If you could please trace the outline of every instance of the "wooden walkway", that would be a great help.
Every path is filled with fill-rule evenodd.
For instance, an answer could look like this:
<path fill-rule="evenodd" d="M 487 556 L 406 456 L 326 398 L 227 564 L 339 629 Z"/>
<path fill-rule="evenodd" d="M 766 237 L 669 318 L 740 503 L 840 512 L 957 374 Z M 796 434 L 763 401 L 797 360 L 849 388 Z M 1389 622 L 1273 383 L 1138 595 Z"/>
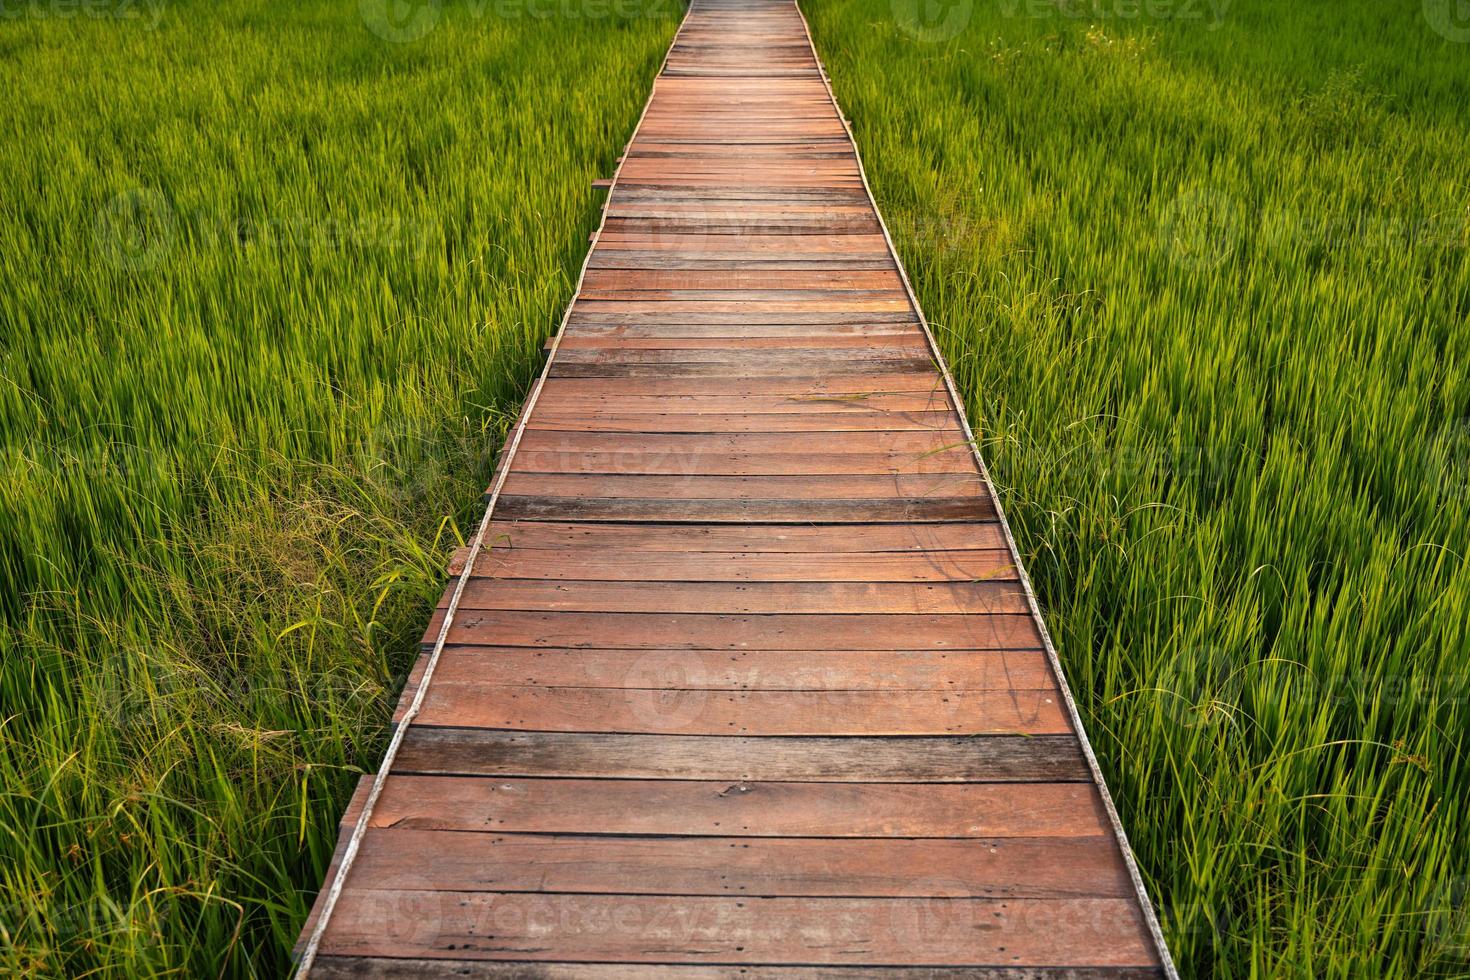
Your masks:
<path fill-rule="evenodd" d="M 343 821 L 339 851 L 302 939 L 301 967 L 316 977 L 675 978 L 1143 978 L 1173 973 L 973 442 L 869 194 L 855 149 L 791 0 L 695 0 L 619 170 L 576 297 L 498 471 L 484 527 L 429 629 L 382 772 L 364 780 Z"/>

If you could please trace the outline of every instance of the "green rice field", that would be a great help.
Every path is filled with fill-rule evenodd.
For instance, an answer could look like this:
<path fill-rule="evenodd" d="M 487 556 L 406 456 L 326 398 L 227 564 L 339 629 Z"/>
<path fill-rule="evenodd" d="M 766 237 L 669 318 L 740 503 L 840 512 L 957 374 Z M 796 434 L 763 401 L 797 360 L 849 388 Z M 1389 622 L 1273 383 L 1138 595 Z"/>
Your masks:
<path fill-rule="evenodd" d="M 601 202 L 589 181 L 611 174 L 683 9 L 673 0 L 445 0 L 0 1 L 0 736 L 0 976 L 281 976 L 336 839 L 336 821 L 359 774 L 377 767 L 394 702 L 444 578 L 445 559 L 475 525 L 494 459 L 567 301 Z M 1470 27 L 1451 0 L 804 0 L 804 8 L 916 291 L 953 368 L 1181 973 L 1188 977 L 1470 977 L 1470 154 Z"/>

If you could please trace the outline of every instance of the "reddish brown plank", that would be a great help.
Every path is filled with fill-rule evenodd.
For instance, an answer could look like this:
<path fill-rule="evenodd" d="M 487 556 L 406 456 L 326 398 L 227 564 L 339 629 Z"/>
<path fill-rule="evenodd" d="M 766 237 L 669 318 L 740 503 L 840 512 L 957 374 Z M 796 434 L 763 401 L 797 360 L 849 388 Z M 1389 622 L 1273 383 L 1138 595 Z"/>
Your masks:
<path fill-rule="evenodd" d="M 582 650 L 455 646 L 444 649 L 434 675 L 441 683 L 487 683 L 573 687 L 782 691 L 819 691 L 896 690 L 941 691 L 1024 690 L 1051 687 L 1053 683 L 1044 651 L 809 651 L 799 659 L 780 651 L 690 651 L 594 649 Z"/>
<path fill-rule="evenodd" d="M 457 616 L 448 635 L 451 643 L 493 646 L 571 647 L 641 649 L 754 649 L 808 651 L 837 648 L 857 650 L 925 649 L 930 650 L 1008 650 L 1041 648 L 1040 633 L 1029 614 L 958 616 L 939 614 L 853 614 L 761 615 L 511 611 L 468 611 Z M 425 634 L 429 644 L 437 637 L 443 611 L 436 611 Z"/>
<path fill-rule="evenodd" d="M 520 547 L 499 549 L 491 547 L 476 564 L 475 575 L 500 579 L 537 579 L 682 582 L 974 582 L 1016 578 L 1016 570 L 1006 550 L 931 551 L 917 554 L 851 553 L 798 555 L 756 552 L 698 552 L 686 554 L 653 554 L 637 550 L 535 549 Z"/>
<path fill-rule="evenodd" d="M 372 826 L 495 832 L 649 834 L 700 836 L 951 837 L 1091 837 L 1106 833 L 1107 822 L 1094 788 L 1084 783 L 926 783 L 921 793 L 905 784 L 743 782 L 595 779 L 537 779 L 394 775 L 387 781 L 372 816 Z"/>
<path fill-rule="evenodd" d="M 476 959 L 535 960 L 556 958 L 640 962 L 906 964 L 921 954 L 925 962 L 944 965 L 980 962 L 1008 965 L 1151 965 L 1155 959 L 1140 935 L 1138 910 L 1132 901 L 1113 899 L 981 899 L 969 897 L 880 899 L 681 897 L 677 903 L 653 896 L 543 895 L 519 893 L 364 890 L 350 892 L 329 931 L 337 955 L 416 955 Z M 914 950 L 915 936 L 924 936 L 922 951 Z"/>
<path fill-rule="evenodd" d="M 980 840 L 685 837 L 639 837 L 516 835 L 384 828 L 369 832 L 357 863 L 358 873 L 378 887 L 411 890 L 772 896 L 995 898 L 1128 897 L 1132 888 L 1118 853 L 1108 837 Z M 906 868 L 910 878 L 894 877 L 891 868 Z"/>
<path fill-rule="evenodd" d="M 417 724 L 551 732 L 635 733 L 698 735 L 820 736 L 1021 734 L 1026 735 L 1067 734 L 1070 729 L 1056 690 L 956 691 L 768 691 L 726 692 L 705 690 L 627 689 L 521 686 L 508 687 L 478 682 L 455 683 L 437 679 L 430 685 Z"/>
<path fill-rule="evenodd" d="M 871 980 L 875 973 L 871 966 L 848 967 L 798 966 L 654 964 L 539 962 L 532 964 L 481 960 L 328 956 L 319 958 L 313 975 L 328 980 L 383 980 L 410 977 L 420 980 L 526 980 L 531 975 L 537 980 L 797 980 Z M 1007 967 L 1003 966 L 921 967 L 887 966 L 880 973 L 885 980 L 1159 980 L 1164 974 L 1159 967 Z"/>
<path fill-rule="evenodd" d="M 657 451 L 557 451 L 523 450 L 516 455 L 516 471 L 523 473 L 553 473 L 703 475 L 709 476 L 882 475 L 978 474 L 978 470 L 967 447 L 961 446 L 929 453 L 910 452 L 888 453 L 765 453 Z"/>
<path fill-rule="evenodd" d="M 680 475 L 519 473 L 513 468 L 501 491 L 512 496 L 643 498 L 672 498 L 682 501 L 710 499 L 735 499 L 757 502 L 776 500 L 822 500 L 831 499 L 884 501 L 896 498 L 934 499 L 964 497 L 980 501 L 985 489 L 978 473 L 892 474 L 826 474 L 815 476 L 766 475 L 759 477 L 720 476 L 699 474 Z"/>
<path fill-rule="evenodd" d="M 892 583 L 888 582 L 680 582 L 675 588 L 661 582 L 576 580 L 540 580 L 474 578 L 463 589 L 459 608 L 467 610 L 519 610 L 633 613 L 691 613 L 758 614 L 839 613 L 871 614 L 913 613 L 966 616 L 1001 613 L 1024 615 L 1030 611 L 1025 594 L 1018 581 Z"/>

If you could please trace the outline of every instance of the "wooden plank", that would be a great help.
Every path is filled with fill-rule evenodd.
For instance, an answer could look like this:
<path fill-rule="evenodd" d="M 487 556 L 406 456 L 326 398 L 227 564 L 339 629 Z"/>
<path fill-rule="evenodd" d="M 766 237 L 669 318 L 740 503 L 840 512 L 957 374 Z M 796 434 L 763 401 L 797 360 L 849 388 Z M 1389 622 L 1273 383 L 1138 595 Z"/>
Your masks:
<path fill-rule="evenodd" d="M 652 498 L 673 498 L 682 502 L 701 500 L 745 500 L 753 503 L 776 500 L 863 500 L 886 501 L 896 498 L 939 499 L 959 497 L 978 501 L 985 487 L 978 473 L 894 474 L 825 474 L 817 476 L 766 475 L 759 477 L 721 476 L 694 474 L 667 475 L 518 473 L 513 469 L 501 491 L 509 496 Z"/>
<path fill-rule="evenodd" d="M 971 522 L 993 519 L 996 515 L 989 499 L 970 496 L 948 497 L 896 497 L 885 499 L 775 499 L 769 500 L 602 497 L 555 497 L 502 495 L 497 502 L 497 511 L 503 518 L 522 519 L 665 522 L 794 523 Z"/>
<path fill-rule="evenodd" d="M 674 906 L 661 897 L 378 890 L 349 892 L 329 932 L 338 955 L 443 955 L 463 959 L 539 960 L 556 958 L 640 962 L 875 964 L 956 964 L 980 962 L 1008 965 L 1152 965 L 1154 956 L 1138 934 L 1138 911 L 1131 901 L 1115 899 L 851 899 L 684 897 Z M 916 934 L 924 937 L 922 951 L 913 948 Z"/>
<path fill-rule="evenodd" d="M 556 385 L 549 385 L 543 390 L 537 412 L 555 412 L 586 415 L 612 410 L 632 414 L 655 413 L 674 413 L 689 416 L 736 414 L 753 415 L 774 414 L 783 416 L 798 414 L 869 414 L 899 412 L 934 412 L 951 409 L 948 397 L 941 391 L 819 395 L 729 396 L 713 395 L 699 396 L 576 395 L 562 392 Z"/>
<path fill-rule="evenodd" d="M 559 347 L 563 350 L 709 350 L 741 349 L 754 350 L 801 350 L 819 348 L 838 350 L 852 348 L 889 350 L 896 353 L 911 354 L 923 352 L 922 339 L 911 332 L 876 334 L 872 337 L 844 334 L 762 337 L 686 337 L 665 335 L 630 338 L 592 332 L 598 328 L 587 327 L 561 339 Z M 605 328 L 613 331 L 627 328 Z M 725 328 L 717 328 L 726 333 L 730 332 Z"/>
<path fill-rule="evenodd" d="M 722 272 L 660 272 L 616 273 L 593 269 L 584 278 L 583 284 L 598 289 L 698 289 L 732 290 L 781 288 L 832 289 L 847 288 L 866 289 L 885 288 L 902 293 L 902 282 L 895 270 L 877 272 L 856 270 L 818 274 L 807 272 L 783 272 L 758 274 Z M 830 209 L 830 205 L 821 205 L 822 210 Z"/>
<path fill-rule="evenodd" d="M 950 449 L 928 453 L 908 452 L 884 453 L 769 453 L 657 451 L 554 451 L 524 450 L 517 454 L 517 471 L 525 473 L 663 474 L 721 476 L 788 475 L 977 474 L 974 459 L 967 447 L 957 446 Z"/>
<path fill-rule="evenodd" d="M 994 734 L 1041 735 L 1070 733 L 1059 694 L 1054 689 L 991 691 L 737 691 L 506 686 L 476 682 L 454 683 L 436 679 L 428 690 L 416 723 L 428 726 L 472 727 L 545 732 L 637 733 L 725 736 L 901 736 Z"/>
<path fill-rule="evenodd" d="M 871 554 L 1006 548 L 1002 526 L 995 522 L 945 525 L 854 525 L 839 527 L 772 525 L 743 526 L 674 524 L 650 525 L 571 523 L 508 520 L 497 516 L 486 531 L 486 546 L 492 549 L 533 549 L 636 550 L 644 553 L 731 552 L 774 554 Z"/>
<path fill-rule="evenodd" d="M 694 454 L 747 453 L 783 453 L 805 455 L 811 453 L 926 454 L 969 448 L 962 436 L 950 431 L 846 432 L 821 433 L 711 433 L 707 434 L 583 433 L 545 430 L 535 427 L 534 419 L 522 438 L 522 450 L 567 453 L 594 452 Z"/>
<path fill-rule="evenodd" d="M 1090 776 L 1077 741 L 1073 736 L 806 737 L 692 736 L 592 733 L 546 733 L 415 726 L 409 729 L 394 772 L 447 775 L 601 778 L 660 780 L 774 781 L 873 783 L 1088 782 Z"/>
<path fill-rule="evenodd" d="M 945 391 L 935 377 L 903 373 L 899 374 L 863 374 L 832 377 L 796 376 L 785 378 L 750 378 L 724 380 L 718 387 L 718 393 L 725 396 L 776 395 L 807 397 L 838 396 L 852 397 L 880 393 L 907 392 L 935 393 Z M 602 397 L 626 395 L 663 396 L 712 394 L 708 382 L 665 378 L 548 379 L 544 390 Z"/>
<path fill-rule="evenodd" d="M 383 828 L 368 832 L 356 866 L 358 874 L 378 887 L 410 890 L 701 895 L 866 897 L 1123 898 L 1131 894 L 1131 881 L 1108 837 L 1027 839 L 1017 838 L 971 842 L 951 840 L 693 837 L 639 837 L 516 835 Z M 906 868 L 907 877 L 893 875 L 893 868 Z"/>
<path fill-rule="evenodd" d="M 643 413 L 603 411 L 593 414 L 548 409 L 537 414 L 537 426 L 543 430 L 649 433 L 781 432 L 894 431 L 912 430 L 949 432 L 954 440 L 964 442 L 963 433 L 952 427 L 953 415 L 946 411 L 815 413 L 741 413 L 693 415 L 677 412 Z"/>
<path fill-rule="evenodd" d="M 582 580 L 584 581 L 472 578 L 462 592 L 460 610 L 522 610 L 633 613 L 692 613 L 769 614 L 826 613 L 884 614 L 903 613 L 970 616 L 1003 613 L 1023 615 L 1029 613 L 1028 601 L 1018 581 L 892 583 L 888 582 L 682 582 L 676 589 L 659 582 Z"/>
<path fill-rule="evenodd" d="M 469 611 L 457 616 L 450 630 L 449 641 L 459 644 L 569 648 L 673 649 L 755 649 L 805 651 L 833 649 L 866 650 L 924 649 L 929 650 L 1022 650 L 1042 647 L 1039 631 L 1029 615 L 958 616 L 923 614 L 855 614 L 761 615 L 511 611 Z M 432 645 L 443 613 L 439 609 L 431 619 L 424 638 Z"/>
<path fill-rule="evenodd" d="M 1047 658 L 1042 651 L 810 651 L 799 660 L 779 651 L 564 650 L 529 648 L 446 646 L 434 675 L 440 682 L 536 685 L 555 687 L 658 688 L 720 690 L 823 691 L 892 690 L 935 691 L 1029 690 L 1054 686 Z"/>
<path fill-rule="evenodd" d="M 1107 833 L 1107 822 L 1094 788 L 1085 783 L 930 783 L 917 793 L 910 783 L 750 782 L 555 778 L 543 779 L 396 775 L 387 781 L 372 816 L 373 827 L 493 832 L 580 833 L 701 836 L 949 837 L 954 838 L 1027 837 L 1089 837 Z"/>
<path fill-rule="evenodd" d="M 312 975 L 328 980 L 379 980 L 410 977 L 422 980 L 636 980 L 790 980 L 871 980 L 876 974 L 888 980 L 1161 980 L 1163 973 L 1158 967 L 974 967 L 884 967 L 879 974 L 871 966 L 853 967 L 783 966 L 652 964 L 538 962 L 534 964 L 478 960 L 339 956 L 321 956 Z"/>
<path fill-rule="evenodd" d="M 515 548 L 492 549 L 477 561 L 475 576 L 514 579 L 689 582 L 970 582 L 1017 578 L 1008 552 L 998 549 L 889 554 L 847 553 L 800 556 L 777 553 L 716 551 L 651 555 L 645 551 L 607 549 L 589 553 L 583 550 Z"/>

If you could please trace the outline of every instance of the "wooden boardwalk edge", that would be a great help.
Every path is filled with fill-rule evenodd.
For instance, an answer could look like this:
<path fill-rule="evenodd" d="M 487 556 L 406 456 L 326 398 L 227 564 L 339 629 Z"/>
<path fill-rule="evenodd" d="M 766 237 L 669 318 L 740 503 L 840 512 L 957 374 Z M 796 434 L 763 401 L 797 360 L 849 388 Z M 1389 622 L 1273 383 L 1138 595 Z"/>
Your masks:
<path fill-rule="evenodd" d="M 964 977 L 1113 980 L 1178 976 L 954 383 L 900 261 L 801 11 L 791 0 L 694 0 L 674 38 L 623 157 L 573 296 L 498 465 L 482 522 L 426 635 L 425 650 L 405 687 L 382 768 L 362 781 L 342 819 L 338 848 L 297 947 L 299 973 L 316 976 L 761 978 Z M 662 93 L 679 111 L 719 118 L 778 95 L 798 108 L 740 144 L 739 159 L 690 156 L 727 141 L 716 126 L 698 124 L 680 141 L 665 115 L 646 127 Z M 830 185 L 780 162 L 797 145 L 807 160 L 853 160 L 855 179 Z M 823 113 L 802 83 L 815 78 L 844 138 L 801 143 Z M 883 393 L 879 418 L 842 400 L 870 389 Z M 776 178 L 782 192 L 740 191 L 739 173 Z M 723 79 L 719 101 L 671 82 Z M 795 235 L 823 250 L 792 255 L 768 241 Z M 881 241 L 885 261 L 842 251 L 871 236 Z M 790 414 L 796 396 L 832 400 L 827 412 Z M 772 26 L 789 7 L 801 32 L 779 41 Z M 813 931 L 857 946 L 843 951 L 807 945 Z M 669 457 L 708 475 L 658 476 Z M 810 453 L 805 428 L 838 454 Z M 685 157 L 691 170 L 645 165 Z M 925 442 L 925 433 L 949 425 L 957 434 Z M 1000 929 L 1000 950 L 973 929 Z M 891 528 L 919 537 L 890 546 Z M 681 212 L 682 193 L 707 211 Z"/>

